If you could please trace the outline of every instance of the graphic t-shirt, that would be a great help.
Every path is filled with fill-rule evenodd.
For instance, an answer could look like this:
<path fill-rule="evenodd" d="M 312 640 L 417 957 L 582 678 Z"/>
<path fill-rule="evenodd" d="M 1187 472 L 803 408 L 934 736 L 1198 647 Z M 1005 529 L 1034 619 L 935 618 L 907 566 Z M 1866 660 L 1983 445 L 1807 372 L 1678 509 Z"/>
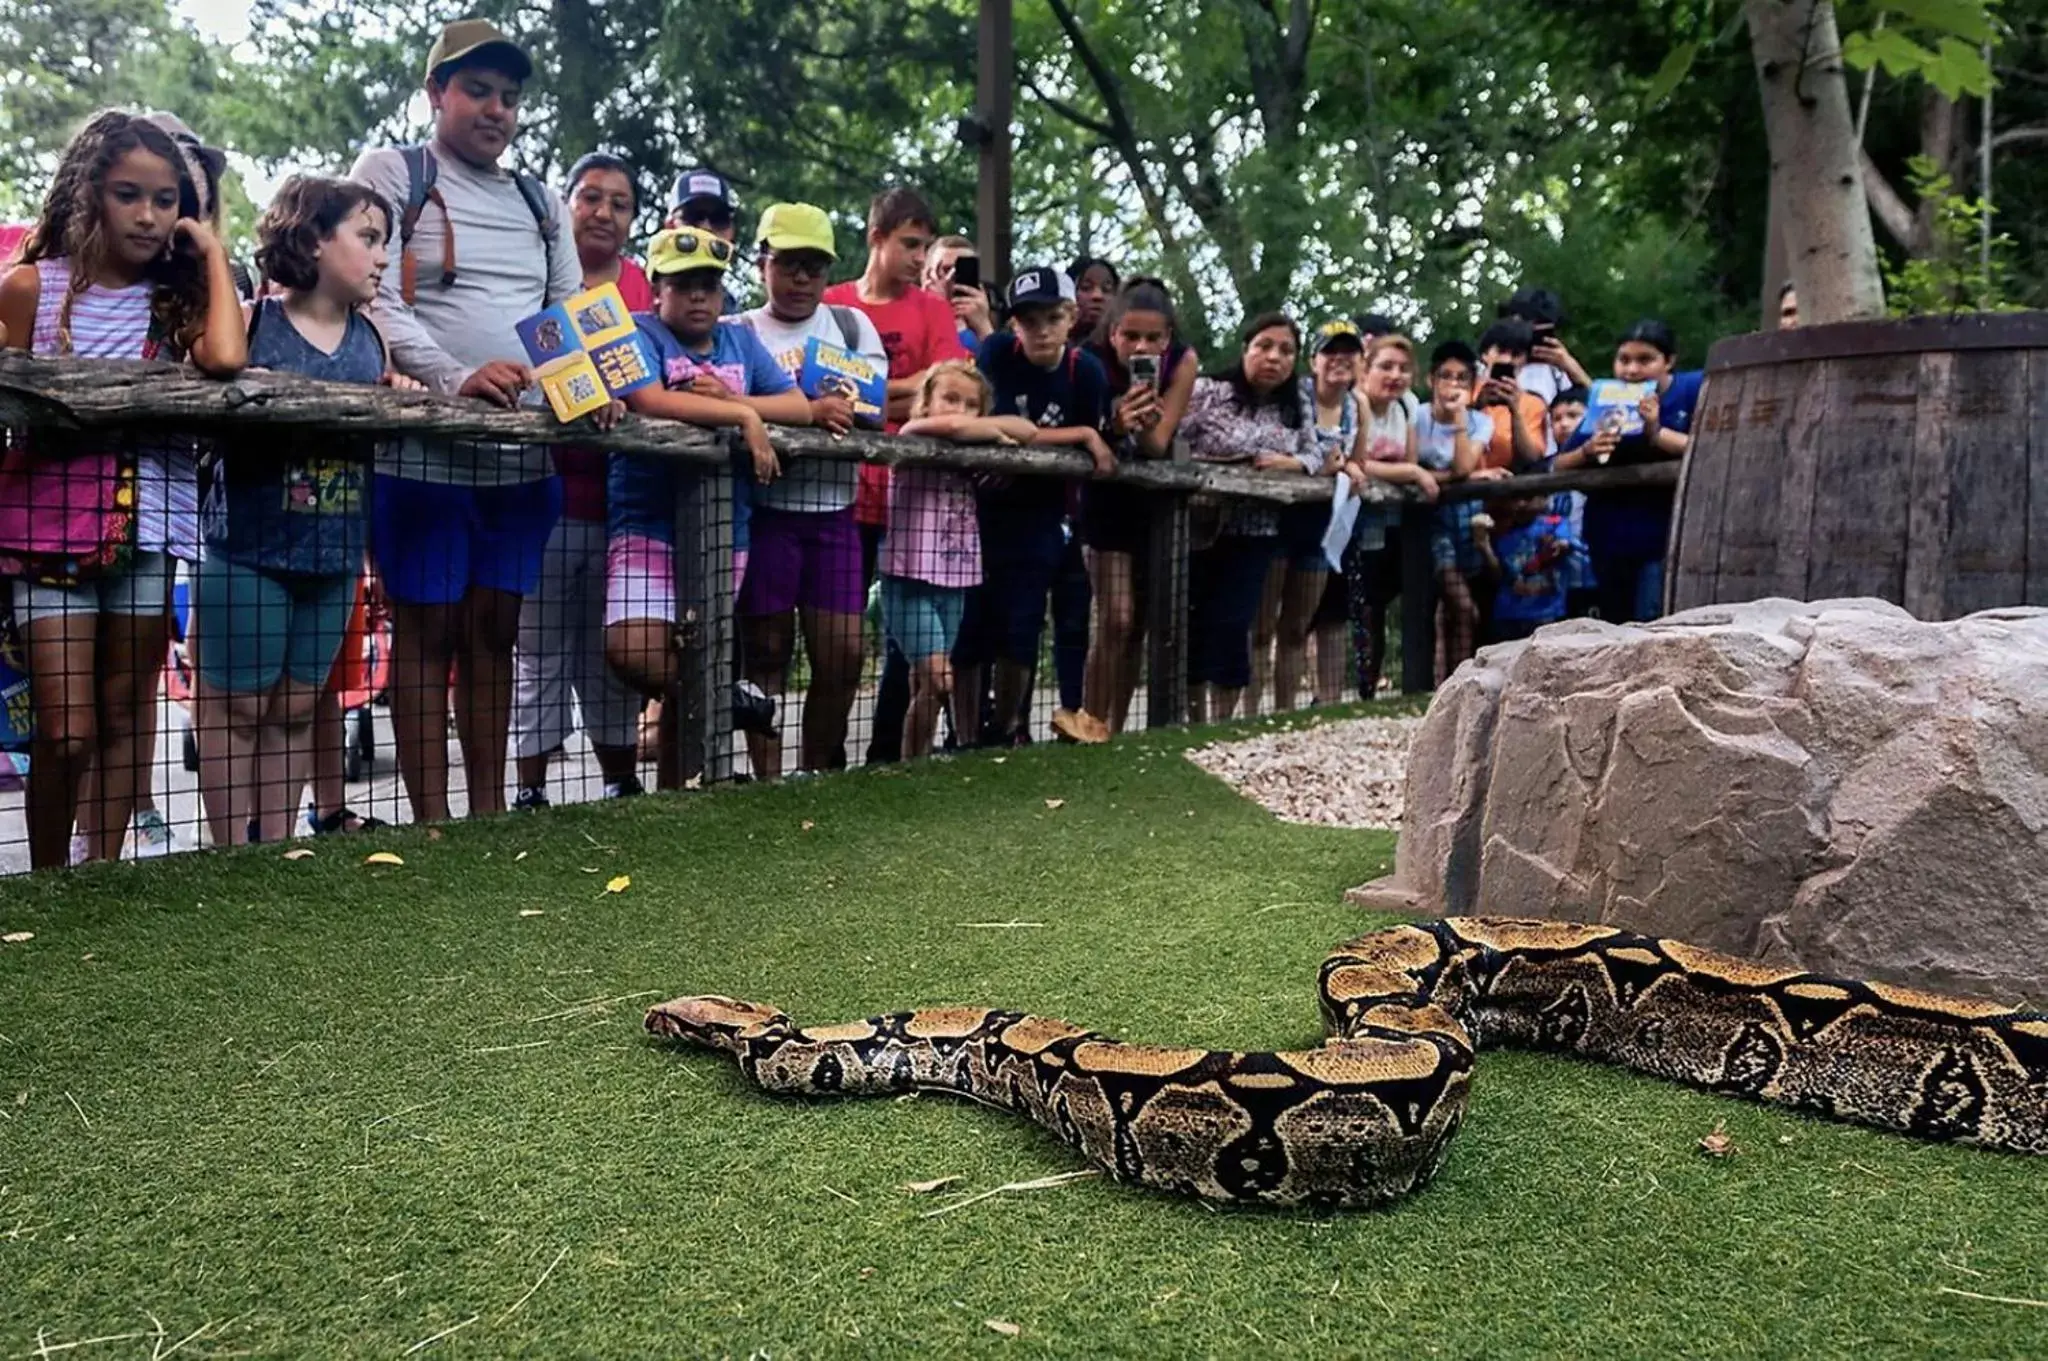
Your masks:
<path fill-rule="evenodd" d="M 912 377 L 937 363 L 951 359 L 968 359 L 971 354 L 960 342 L 952 309 L 941 297 L 920 288 L 910 288 L 897 298 L 886 302 L 863 301 L 857 280 L 828 288 L 822 297 L 825 303 L 856 307 L 871 320 L 885 349 L 892 381 Z M 860 466 L 855 512 L 860 523 L 879 526 L 885 523 L 889 470 L 883 466 L 864 464 Z M 895 434 L 901 422 L 889 421 L 884 429 Z"/>
<path fill-rule="evenodd" d="M 1111 406 L 1109 379 L 1098 358 L 1075 346 L 1068 346 L 1058 363 L 1047 369 L 1030 361 L 1013 332 L 995 332 L 982 341 L 976 362 L 993 389 L 992 415 L 1022 417 L 1042 429 L 1084 427 L 1102 430 Z M 984 508 L 1003 514 L 1061 514 L 1066 506 L 1066 483 L 1052 478 L 1020 478 L 1006 486 L 982 494 Z"/>
<path fill-rule="evenodd" d="M 200 508 L 200 522 L 208 553 L 241 565 L 285 573 L 354 574 L 362 567 L 366 537 L 363 497 L 365 465 L 376 449 L 373 440 L 318 437 L 294 440 L 282 451 L 275 440 L 224 437 L 218 444 L 218 461 Z M 332 353 L 323 352 L 301 335 L 276 298 L 259 301 L 253 317 L 249 353 L 250 366 L 332 381 L 376 384 L 384 373 L 384 350 L 371 323 L 358 313 L 349 313 L 341 341 Z"/>
<path fill-rule="evenodd" d="M 1496 597 L 1493 616 L 1500 620 L 1552 622 L 1566 617 L 1568 591 L 1590 585 L 1587 549 L 1566 520 L 1555 514 L 1544 514 L 1523 526 L 1495 535 L 1492 543 L 1503 573 Z"/>
<path fill-rule="evenodd" d="M 887 531 L 880 550 L 878 568 L 885 575 L 909 578 L 948 588 L 966 588 L 980 584 L 981 572 L 976 498 L 965 475 L 947 469 L 914 467 L 897 470 L 889 485 Z"/>
<path fill-rule="evenodd" d="M 807 342 L 814 338 L 887 364 L 886 349 L 872 322 L 859 309 L 841 307 L 854 326 L 856 344 L 848 348 L 840 319 L 832 305 L 820 305 L 808 320 L 796 324 L 779 319 L 765 306 L 743 314 L 738 320 L 755 334 L 781 369 L 795 381 L 803 367 Z M 754 508 L 809 513 L 840 511 L 854 503 L 859 462 L 849 459 L 800 458 L 788 461 L 779 480 L 755 491 Z"/>
<path fill-rule="evenodd" d="M 687 388 L 700 373 L 714 376 L 737 396 L 774 395 L 792 390 L 794 385 L 751 331 L 733 322 L 717 322 L 707 349 L 688 348 L 655 314 L 636 314 L 635 321 L 654 351 L 664 386 L 671 390 Z M 609 459 L 607 487 L 608 536 L 643 535 L 664 542 L 674 542 L 676 463 L 658 456 L 613 453 Z M 736 468 L 734 546 L 744 546 L 745 520 L 752 488 L 750 465 L 743 483 Z"/>

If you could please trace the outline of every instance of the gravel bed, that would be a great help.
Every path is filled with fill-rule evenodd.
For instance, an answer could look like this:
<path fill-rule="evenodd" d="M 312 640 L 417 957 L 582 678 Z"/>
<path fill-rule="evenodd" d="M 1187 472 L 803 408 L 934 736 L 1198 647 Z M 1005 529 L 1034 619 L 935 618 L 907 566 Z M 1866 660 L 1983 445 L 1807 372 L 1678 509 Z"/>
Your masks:
<path fill-rule="evenodd" d="M 1423 719 L 1417 718 L 1369 718 L 1335 722 L 1187 751 L 1188 759 L 1284 820 L 1315 825 L 1357 828 L 1395 828 L 1400 824 L 1408 748 Z"/>

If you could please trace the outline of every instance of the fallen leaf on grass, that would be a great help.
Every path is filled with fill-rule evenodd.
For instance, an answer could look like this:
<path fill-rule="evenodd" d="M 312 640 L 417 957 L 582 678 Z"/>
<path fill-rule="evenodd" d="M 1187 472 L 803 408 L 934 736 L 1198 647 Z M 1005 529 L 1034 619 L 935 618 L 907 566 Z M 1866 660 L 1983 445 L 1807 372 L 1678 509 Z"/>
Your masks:
<path fill-rule="evenodd" d="M 520 851 L 514 858 L 516 863 L 522 861 L 527 858 L 530 852 L 526 851 Z"/>
<path fill-rule="evenodd" d="M 443 832 L 437 828 L 429 828 L 426 833 L 427 839 L 431 842 L 437 842 L 443 839 Z"/>
<path fill-rule="evenodd" d="M 390 865 L 401 866 L 405 863 L 401 857 L 395 853 L 386 851 L 378 851 L 366 856 L 363 864 L 368 865 Z"/>
<path fill-rule="evenodd" d="M 961 1175 L 952 1175 L 929 1180 L 903 1183 L 900 1189 L 916 1194 L 925 1194 L 939 1189 L 952 1183 L 962 1180 Z"/>
<path fill-rule="evenodd" d="M 298 861 L 314 857 L 316 852 L 308 848 L 297 848 L 284 853 L 282 859 L 289 861 Z"/>
<path fill-rule="evenodd" d="M 998 756 L 993 759 L 993 763 L 998 765 L 1005 764 L 1008 758 L 1003 756 Z"/>
<path fill-rule="evenodd" d="M 27 942 L 34 938 L 34 933 L 27 931 L 17 931 L 0 935 L 0 943 L 14 944 Z"/>
<path fill-rule="evenodd" d="M 869 1279 L 876 1274 L 876 1268 L 872 1266 L 865 1266 L 860 1268 L 857 1274 L 859 1279 L 864 1280 Z"/>
<path fill-rule="evenodd" d="M 1698 1147 L 1701 1153 L 1709 1157 L 1722 1158 L 1731 1156 L 1738 1151 L 1734 1141 L 1726 1134 L 1721 1126 L 1717 1125 L 1714 1131 L 1698 1140 Z"/>
<path fill-rule="evenodd" d="M 1065 800 L 1058 798 L 1049 798 L 1045 800 L 1045 807 L 1049 810 L 1057 810 L 1064 806 Z"/>
<path fill-rule="evenodd" d="M 1004 1320 L 990 1318 L 984 1321 L 986 1327 L 1004 1336 L 1014 1338 L 1020 1336 L 1022 1331 L 1020 1325 Z"/>
<path fill-rule="evenodd" d="M 813 830 L 817 824 L 811 820 L 803 820 L 800 824 L 800 829 L 805 832 Z"/>
<path fill-rule="evenodd" d="M 624 893 L 631 885 L 630 875 L 619 875 L 612 878 L 606 883 L 604 891 L 609 894 Z"/>
<path fill-rule="evenodd" d="M 523 918 L 526 917 L 536 917 L 544 914 L 542 909 L 529 909 L 521 909 L 518 915 Z"/>

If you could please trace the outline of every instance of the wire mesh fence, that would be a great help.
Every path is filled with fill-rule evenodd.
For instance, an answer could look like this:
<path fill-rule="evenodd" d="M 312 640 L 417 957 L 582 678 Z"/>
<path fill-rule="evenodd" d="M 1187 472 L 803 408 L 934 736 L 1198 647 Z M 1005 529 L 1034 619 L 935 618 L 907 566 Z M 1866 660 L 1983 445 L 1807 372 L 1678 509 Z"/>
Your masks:
<path fill-rule="evenodd" d="M 0 871 L 310 836 L 922 758 L 978 746 L 1103 740 L 1117 732 L 1350 699 L 1392 683 L 1428 689 L 1436 607 L 1429 508 L 1395 509 L 1384 546 L 1328 560 L 1329 482 L 1164 460 L 1094 479 L 1081 455 L 776 429 L 774 478 L 759 477 L 739 439 L 666 422 L 632 421 L 610 434 L 556 427 L 544 416 L 265 375 L 225 385 L 140 365 L 0 358 L 0 419 L 11 429 L 0 471 L 0 717 Z"/>

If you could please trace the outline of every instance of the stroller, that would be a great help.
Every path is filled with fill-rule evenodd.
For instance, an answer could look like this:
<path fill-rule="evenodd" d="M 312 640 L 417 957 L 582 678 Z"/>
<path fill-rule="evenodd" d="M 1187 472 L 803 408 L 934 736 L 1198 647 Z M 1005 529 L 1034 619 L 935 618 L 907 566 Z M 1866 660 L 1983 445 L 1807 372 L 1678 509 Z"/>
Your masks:
<path fill-rule="evenodd" d="M 389 682 L 391 635 L 389 619 L 369 611 L 361 587 L 328 686 L 343 710 L 345 737 L 343 763 L 344 779 L 351 784 L 365 778 L 375 763 L 376 743 L 371 706 L 381 698 Z M 168 649 L 165 680 L 167 696 L 183 709 L 182 760 L 185 771 L 197 773 L 201 761 L 191 714 L 193 667 L 186 640 L 189 634 L 189 582 L 182 567 L 173 589 L 173 636 Z"/>

